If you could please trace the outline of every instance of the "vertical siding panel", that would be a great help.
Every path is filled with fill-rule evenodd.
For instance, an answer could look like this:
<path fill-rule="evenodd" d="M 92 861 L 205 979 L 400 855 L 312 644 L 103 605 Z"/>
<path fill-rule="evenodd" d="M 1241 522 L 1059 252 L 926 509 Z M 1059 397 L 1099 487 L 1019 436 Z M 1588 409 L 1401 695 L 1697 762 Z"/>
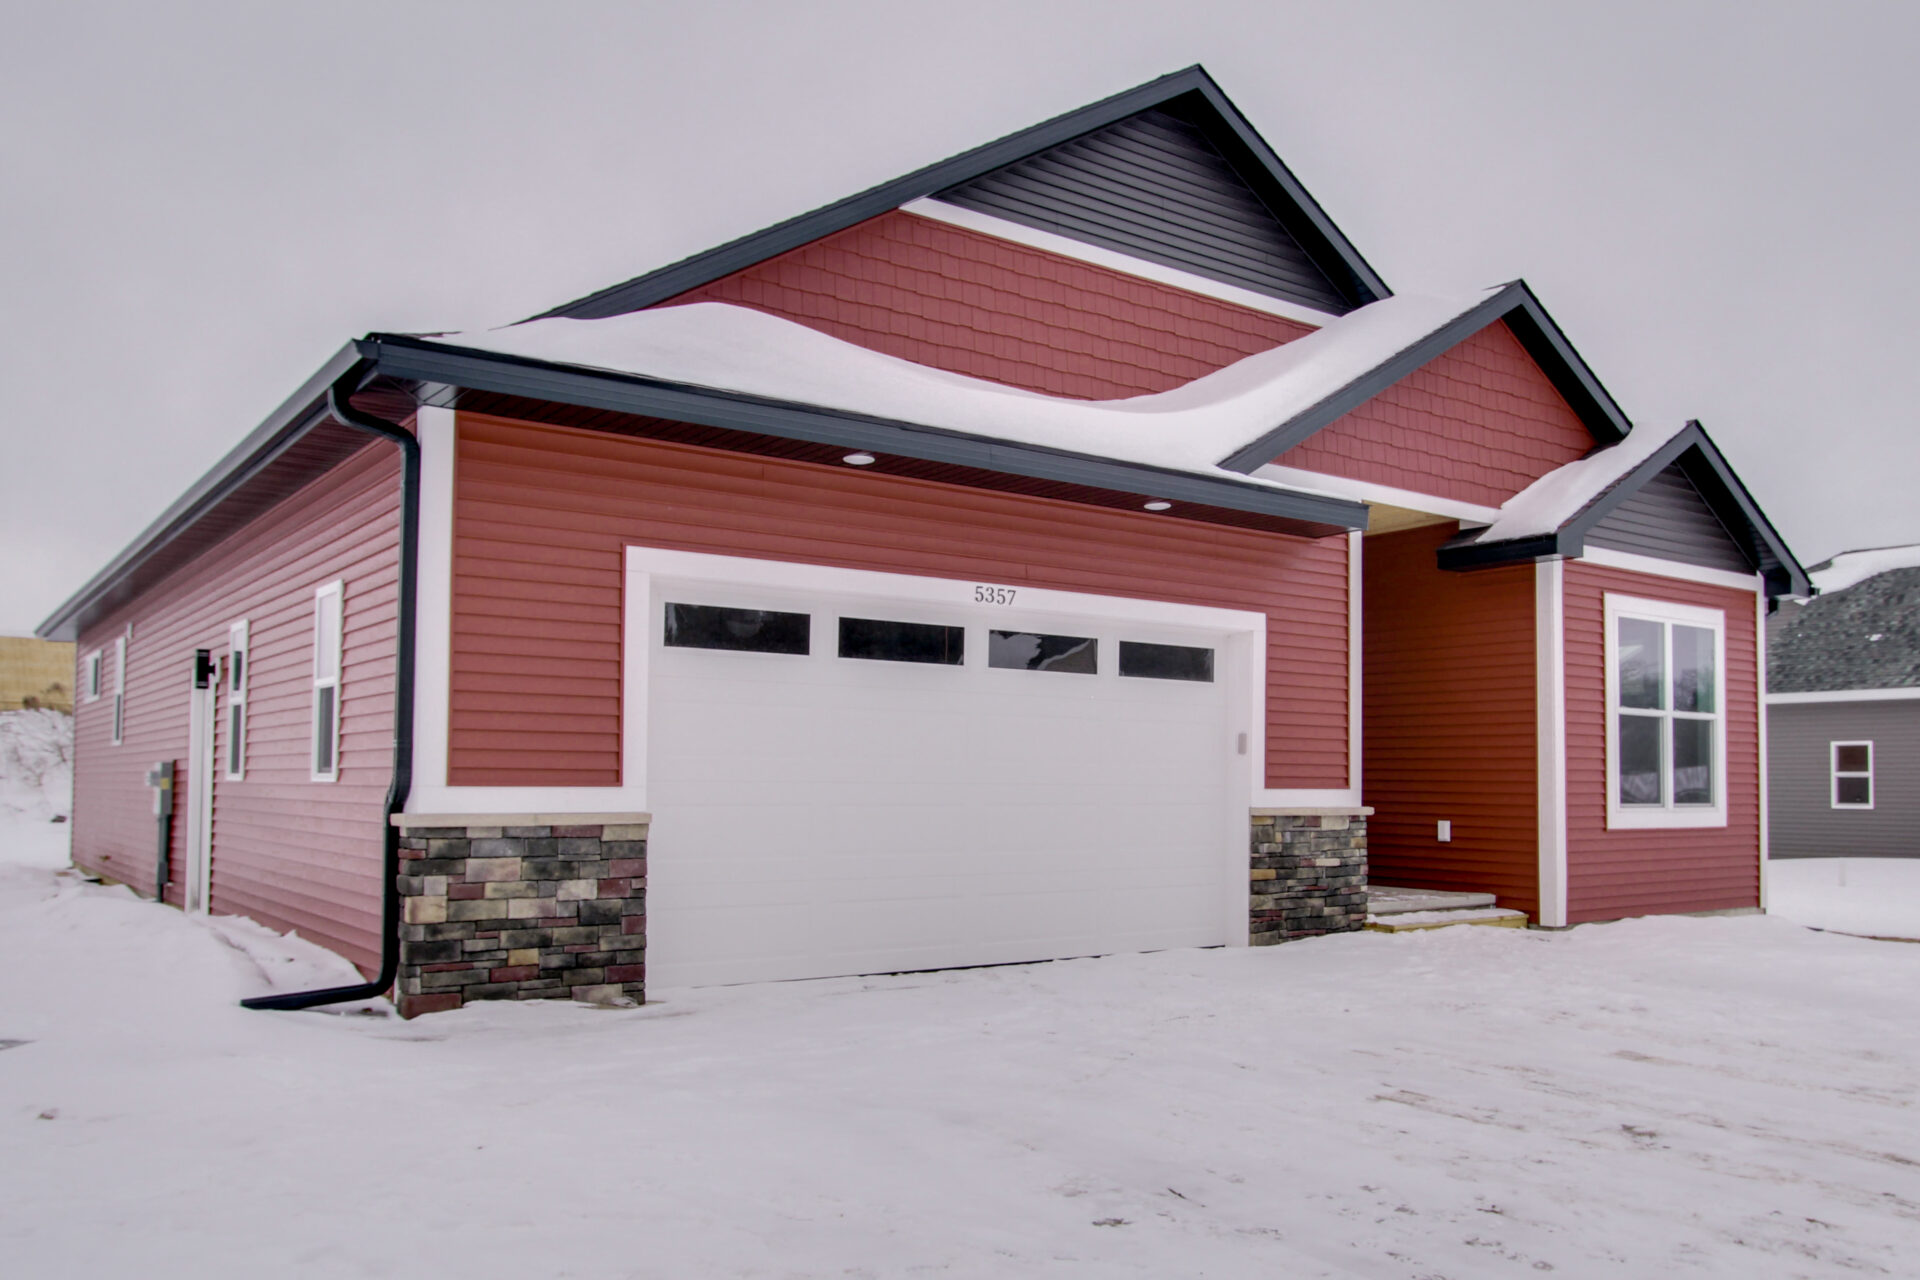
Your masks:
<path fill-rule="evenodd" d="M 1495 893 L 1500 905 L 1538 915 L 1538 841 L 1534 574 L 1531 564 L 1461 574 L 1437 568 L 1436 549 L 1457 531 L 1451 524 L 1367 537 L 1364 564 L 1364 799 L 1377 810 L 1369 825 L 1369 875 L 1380 883 L 1424 888 Z M 1436 822 L 1452 821 L 1452 842 L 1437 842 Z"/>
<path fill-rule="evenodd" d="M 131 624 L 125 742 L 110 742 L 111 698 L 77 707 L 73 853 L 76 864 L 152 894 L 156 829 L 144 775 L 154 760 L 175 760 L 180 788 L 173 826 L 170 900 L 178 904 L 185 875 L 185 812 L 202 780 L 189 775 L 188 720 L 191 653 L 198 647 L 226 656 L 229 623 L 249 620 L 251 661 L 246 777 L 229 782 L 216 750 L 211 905 L 216 912 L 246 915 L 277 929 L 293 929 L 370 970 L 378 963 L 382 808 L 390 779 L 397 558 L 398 468 L 391 449 L 377 446 L 358 452 L 82 635 L 80 652 L 106 647 Z M 310 782 L 312 592 L 335 578 L 345 580 L 340 774 L 335 783 Z M 224 743 L 225 689 L 216 700 L 219 743 Z"/>
<path fill-rule="evenodd" d="M 463 414 L 459 415 L 453 576 L 449 782 L 454 785 L 615 785 L 619 782 L 622 550 L 629 544 L 1264 611 L 1270 619 L 1267 785 L 1333 789 L 1346 786 L 1346 552 L 1343 538 L 1310 540 L 817 465 Z"/>
<path fill-rule="evenodd" d="M 1487 327 L 1276 459 L 1279 464 L 1495 507 L 1553 469 L 1582 457 L 1595 446 L 1592 435 L 1503 321 Z"/>
<path fill-rule="evenodd" d="M 1568 561 L 1565 580 L 1568 785 L 1568 857 L 1569 921 L 1575 923 L 1653 913 L 1716 910 L 1757 906 L 1759 889 L 1759 765 L 1754 593 Z M 1724 828 L 1612 831 L 1606 825 L 1606 728 L 1603 595 L 1608 592 L 1722 610 L 1726 613 L 1726 776 L 1729 824 Z"/>

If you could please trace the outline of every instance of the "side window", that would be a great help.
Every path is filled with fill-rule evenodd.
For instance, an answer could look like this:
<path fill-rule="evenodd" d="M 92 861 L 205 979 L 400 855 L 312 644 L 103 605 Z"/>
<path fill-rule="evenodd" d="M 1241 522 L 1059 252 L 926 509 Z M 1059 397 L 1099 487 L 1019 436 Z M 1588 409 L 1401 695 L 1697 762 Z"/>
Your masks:
<path fill-rule="evenodd" d="M 809 652 L 811 618 L 808 614 L 677 603 L 665 604 L 663 644 L 674 647 L 805 655 Z"/>
<path fill-rule="evenodd" d="M 1118 674 L 1123 677 L 1205 682 L 1213 681 L 1214 651 L 1210 648 L 1123 641 L 1119 645 Z"/>
<path fill-rule="evenodd" d="M 939 665 L 964 665 L 964 627 L 848 617 L 839 620 L 838 657 L 845 658 Z"/>
<path fill-rule="evenodd" d="M 1830 743 L 1831 807 L 1837 809 L 1873 809 L 1874 805 L 1873 743 L 1869 741 L 1835 742 Z"/>
<path fill-rule="evenodd" d="M 244 620 L 230 624 L 227 686 L 228 708 L 226 776 L 230 781 L 244 778 L 246 751 L 246 707 L 250 676 L 248 642 L 248 623 Z"/>
<path fill-rule="evenodd" d="M 314 605 L 313 661 L 312 780 L 333 782 L 338 776 L 338 751 L 340 731 L 341 661 L 343 618 L 343 583 L 336 582 L 317 588 Z"/>
<path fill-rule="evenodd" d="M 1724 748 L 1724 615 L 1720 611 L 1609 595 L 1605 609 L 1608 706 L 1609 826 L 1620 827 L 1715 825 L 1724 822 L 1725 802 L 1722 779 Z"/>
<path fill-rule="evenodd" d="M 82 680 L 82 691 L 84 700 L 90 702 L 98 700 L 102 693 L 102 676 L 103 654 L 102 650 L 94 650 L 86 656 Z"/>
<path fill-rule="evenodd" d="M 128 642 L 124 635 L 116 640 L 114 651 L 114 677 L 112 712 L 112 742 L 117 745 L 124 741 L 126 694 L 126 677 Z"/>

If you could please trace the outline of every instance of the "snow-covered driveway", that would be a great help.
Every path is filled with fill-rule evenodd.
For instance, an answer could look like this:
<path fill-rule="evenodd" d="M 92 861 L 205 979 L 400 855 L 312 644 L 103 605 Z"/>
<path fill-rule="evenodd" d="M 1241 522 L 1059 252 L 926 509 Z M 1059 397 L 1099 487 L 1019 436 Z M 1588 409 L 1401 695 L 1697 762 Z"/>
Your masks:
<path fill-rule="evenodd" d="M 389 1017 L 246 1013 L 238 996 L 318 977 L 330 958 L 240 924 L 213 928 L 19 857 L 0 867 L 0 1038 L 29 1042 L 0 1052 L 0 1270 L 9 1276 L 870 1276 L 1415 1277 L 1915 1274 L 1920 1204 L 1920 947 L 1823 935 L 1771 919 L 1650 920 L 1549 935 L 1496 928 L 1344 937 L 1257 951 L 1195 951 L 893 978 L 666 992 L 642 1010 L 495 1005 L 403 1023 Z"/>

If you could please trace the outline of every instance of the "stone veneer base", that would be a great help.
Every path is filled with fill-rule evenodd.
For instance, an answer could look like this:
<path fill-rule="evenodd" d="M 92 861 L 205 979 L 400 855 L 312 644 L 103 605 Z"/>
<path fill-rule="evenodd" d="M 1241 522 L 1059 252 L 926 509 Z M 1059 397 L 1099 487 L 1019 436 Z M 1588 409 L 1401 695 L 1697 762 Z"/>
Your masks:
<path fill-rule="evenodd" d="M 472 1000 L 559 998 L 612 1004 L 644 1001 L 645 901 L 648 820 L 645 815 L 593 815 L 622 821 L 497 825 L 500 819 L 432 817 L 437 827 L 402 825 L 400 854 L 401 936 L 395 999 L 402 1018 L 458 1008 Z"/>
<path fill-rule="evenodd" d="M 1367 816 L 1371 810 L 1289 812 L 1256 810 L 1250 818 L 1250 944 L 1258 946 L 1364 928 L 1367 914 Z"/>

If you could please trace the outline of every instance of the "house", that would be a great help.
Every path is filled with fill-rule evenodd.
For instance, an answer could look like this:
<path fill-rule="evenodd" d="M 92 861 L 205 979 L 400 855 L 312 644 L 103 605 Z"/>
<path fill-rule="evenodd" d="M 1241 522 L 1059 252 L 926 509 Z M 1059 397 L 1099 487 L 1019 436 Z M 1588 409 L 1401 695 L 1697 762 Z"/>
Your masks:
<path fill-rule="evenodd" d="M 1369 859 L 1378 882 L 1491 893 L 1546 927 L 1648 912 L 1752 910 L 1761 904 L 1761 625 L 1769 599 L 1806 590 L 1804 573 L 1700 427 L 1637 431 L 1523 282 L 1452 297 L 1396 296 L 1203 70 L 1190 68 L 503 329 L 352 341 L 41 629 L 98 656 L 117 701 L 82 705 L 74 846 L 80 864 L 151 892 L 160 873 L 147 770 L 171 760 L 178 816 L 166 841 L 166 900 L 297 929 L 359 963 L 366 985 L 263 1003 L 281 1006 L 396 990 L 407 1014 L 489 997 L 630 997 L 663 986 L 931 968 L 1180 946 L 1273 942 L 1361 926 Z"/>
<path fill-rule="evenodd" d="M 43 707 L 70 713 L 73 703 L 75 653 L 72 643 L 53 642 L 31 637 L 0 636 L 0 712 Z"/>
<path fill-rule="evenodd" d="M 1782 608 L 1769 638 L 1768 697 L 1771 857 L 1920 857 L 1920 545 L 1847 552 L 1812 568 L 1811 578 L 1820 595 Z"/>

